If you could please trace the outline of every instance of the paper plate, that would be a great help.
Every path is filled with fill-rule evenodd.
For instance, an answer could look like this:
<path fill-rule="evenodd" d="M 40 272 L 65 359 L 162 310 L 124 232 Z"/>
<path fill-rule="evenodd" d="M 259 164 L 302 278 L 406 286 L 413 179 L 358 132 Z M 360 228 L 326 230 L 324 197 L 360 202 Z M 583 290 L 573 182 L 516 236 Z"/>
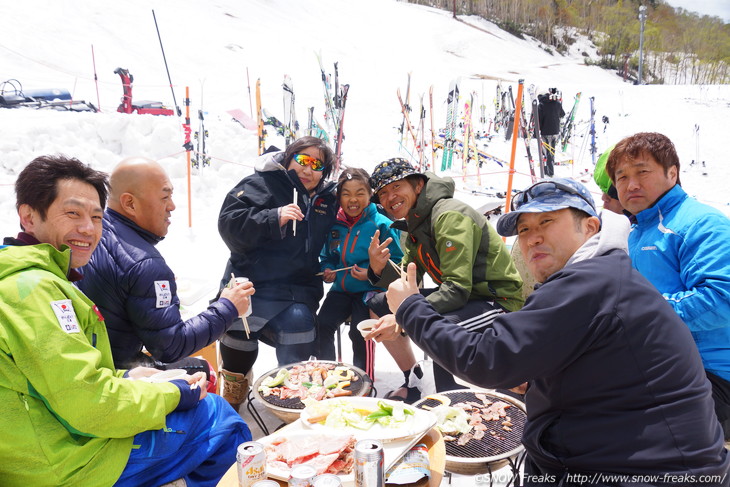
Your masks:
<path fill-rule="evenodd" d="M 407 421 L 395 427 L 388 427 L 375 423 L 369 429 L 365 430 L 349 426 L 341 428 L 332 428 L 319 423 L 312 423 L 308 421 L 319 408 L 329 405 L 335 406 L 344 402 L 349 404 L 358 409 L 373 411 L 378 409 L 378 402 L 382 402 L 392 406 L 403 407 L 404 403 L 380 398 L 362 397 L 341 397 L 320 401 L 315 408 L 307 407 L 301 412 L 300 421 L 303 427 L 313 432 L 321 432 L 327 434 L 351 434 L 358 439 L 376 439 L 385 442 L 390 442 L 422 435 L 436 424 L 437 419 L 434 414 L 408 405 L 404 406 L 413 411 L 413 415 L 408 417 Z"/>

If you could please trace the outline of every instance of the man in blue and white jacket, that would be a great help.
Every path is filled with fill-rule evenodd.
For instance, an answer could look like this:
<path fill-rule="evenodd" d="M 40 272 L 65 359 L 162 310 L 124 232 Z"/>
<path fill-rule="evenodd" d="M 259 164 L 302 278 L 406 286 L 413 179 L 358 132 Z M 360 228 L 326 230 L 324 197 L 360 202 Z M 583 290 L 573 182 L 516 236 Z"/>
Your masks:
<path fill-rule="evenodd" d="M 688 196 L 681 186 L 679 177 L 680 163 L 673 143 L 666 136 L 656 133 L 638 133 L 619 142 L 611 153 L 607 165 L 607 170 L 618 191 L 619 199 L 626 210 L 632 213 L 632 230 L 629 236 L 629 251 L 633 264 L 662 294 L 689 328 L 700 353 L 708 378 L 712 384 L 716 413 L 725 430 L 725 439 L 730 438 L 730 246 L 730 220 L 719 211 Z"/>

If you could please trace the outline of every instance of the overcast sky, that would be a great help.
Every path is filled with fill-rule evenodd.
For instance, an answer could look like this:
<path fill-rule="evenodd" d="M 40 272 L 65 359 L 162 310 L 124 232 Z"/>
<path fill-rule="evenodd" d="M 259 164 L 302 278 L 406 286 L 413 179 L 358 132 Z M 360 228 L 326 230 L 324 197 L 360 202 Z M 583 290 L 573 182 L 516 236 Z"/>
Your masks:
<path fill-rule="evenodd" d="M 730 0 L 665 0 L 670 5 L 676 7 L 681 7 L 689 11 L 696 12 L 703 15 L 708 15 L 717 16 L 724 20 L 726 23 L 730 23 Z"/>

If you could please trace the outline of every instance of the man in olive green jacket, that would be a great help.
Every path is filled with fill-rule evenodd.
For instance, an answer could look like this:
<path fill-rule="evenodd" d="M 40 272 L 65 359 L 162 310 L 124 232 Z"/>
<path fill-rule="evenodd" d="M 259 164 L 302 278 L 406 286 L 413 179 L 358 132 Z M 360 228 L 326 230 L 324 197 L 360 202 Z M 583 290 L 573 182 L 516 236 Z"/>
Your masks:
<path fill-rule="evenodd" d="M 142 379 L 160 371 L 140 367 L 129 371 L 114 369 L 109 341 L 103 318 L 94 304 L 71 283 L 80 275 L 74 270 L 87 262 L 99 241 L 107 189 L 106 176 L 75 159 L 46 155 L 32 161 L 20 174 L 16 182 L 17 206 L 23 232 L 16 238 L 6 238 L 0 253 L 0 425 L 3 436 L 0 446 L 0 486 L 67 486 L 158 485 L 184 477 L 189 485 L 214 486 L 234 461 L 236 445 L 251 438 L 247 425 L 219 396 L 207 395 L 204 373 L 157 384 Z"/>
<path fill-rule="evenodd" d="M 441 178 L 430 172 L 419 173 L 405 160 L 395 157 L 376 166 L 371 177 L 371 185 L 380 204 L 395 221 L 394 226 L 405 231 L 403 265 L 415 261 L 420 281 L 426 273 L 438 287 L 422 291 L 431 305 L 440 313 L 471 330 L 478 331 L 488 326 L 497 314 L 520 309 L 524 303 L 522 292 L 522 281 L 504 243 L 487 219 L 467 204 L 454 198 L 455 185 L 451 178 Z M 400 276 L 399 270 L 388 264 L 387 240 L 382 243 L 374 237 L 370 250 L 369 278 L 376 286 L 385 287 Z M 387 343 L 398 329 L 391 314 L 367 337 L 385 342 L 387 349 L 395 349 L 394 357 L 404 372 L 408 384 L 408 371 L 416 361 L 406 352 L 411 349 L 398 342 Z M 437 391 L 449 390 L 456 387 L 453 377 L 434 363 L 434 375 Z M 384 296 L 377 296 L 369 303 L 372 310 L 381 317 L 390 313 Z M 407 389 L 406 401 L 417 399 L 417 391 L 412 388 Z M 403 398 L 400 390 L 390 398 Z"/>

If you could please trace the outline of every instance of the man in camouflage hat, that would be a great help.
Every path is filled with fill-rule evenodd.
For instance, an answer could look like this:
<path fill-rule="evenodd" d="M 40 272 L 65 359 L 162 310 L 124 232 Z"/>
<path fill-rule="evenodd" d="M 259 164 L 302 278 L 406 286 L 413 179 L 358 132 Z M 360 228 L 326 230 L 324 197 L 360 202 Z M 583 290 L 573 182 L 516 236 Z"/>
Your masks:
<path fill-rule="evenodd" d="M 404 254 L 402 265 L 412 262 L 416 263 L 420 280 L 426 273 L 438 287 L 421 290 L 433 307 L 454 322 L 461 322 L 470 330 L 484 330 L 498 314 L 519 309 L 523 304 L 522 281 L 504 243 L 485 217 L 470 206 L 454 198 L 454 181 L 449 177 L 441 178 L 430 172 L 418 173 L 405 159 L 393 158 L 378 164 L 373 171 L 371 178 L 374 198 L 395 221 L 394 226 L 407 232 L 403 246 Z M 385 342 L 406 377 L 405 385 L 389 395 L 393 399 L 417 400 L 421 393 L 414 387 L 408 387 L 410 372 L 416 362 L 407 339 L 399 334 L 399 328 L 390 312 L 384 294 L 370 300 L 371 309 L 381 318 L 378 326 L 366 337 Z M 387 249 L 390 239 L 380 242 L 377 233 L 369 248 L 370 266 L 368 272 L 371 282 L 378 287 L 385 287 L 400 276 L 397 266 L 388 265 L 390 255 Z M 453 376 L 438 365 L 438 357 L 434 357 L 434 377 L 437 390 L 442 391 L 458 388 Z M 420 377 L 420 369 L 413 372 Z"/>

